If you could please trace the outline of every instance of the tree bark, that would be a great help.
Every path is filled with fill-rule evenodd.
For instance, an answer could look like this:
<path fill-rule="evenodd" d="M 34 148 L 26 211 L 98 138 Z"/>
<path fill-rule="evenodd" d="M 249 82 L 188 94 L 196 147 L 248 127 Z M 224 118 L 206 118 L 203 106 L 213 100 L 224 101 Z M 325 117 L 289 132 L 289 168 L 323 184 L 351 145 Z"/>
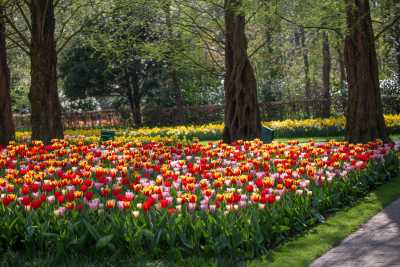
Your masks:
<path fill-rule="evenodd" d="M 127 96 L 132 115 L 133 122 L 135 127 L 138 128 L 142 126 L 141 102 L 141 95 L 139 85 L 139 81 L 136 73 L 134 69 L 132 74 L 131 72 L 132 77 L 127 77 L 128 81 L 128 85 Z"/>
<path fill-rule="evenodd" d="M 134 121 L 137 128 L 140 128 L 142 125 L 142 116 L 141 112 L 140 97 L 136 96 L 136 98 L 135 95 L 137 95 L 137 94 L 134 90 L 134 106 L 133 104 L 134 110 Z"/>
<path fill-rule="evenodd" d="M 301 27 L 299 31 L 300 37 L 301 46 L 303 58 L 304 68 L 304 80 L 305 100 L 307 100 L 307 101 L 311 99 L 311 81 L 310 76 L 309 65 L 308 50 L 306 46 L 306 40 L 305 31 L 303 27 Z M 310 107 L 309 105 L 306 105 L 306 114 L 309 118 L 311 116 L 311 112 Z"/>
<path fill-rule="evenodd" d="M 342 89 L 343 88 L 345 87 L 346 77 L 344 62 L 344 58 L 342 50 L 342 47 L 337 47 L 338 60 L 339 68 L 339 80 L 340 78 L 339 85 Z"/>
<path fill-rule="evenodd" d="M 397 86 L 400 86 L 400 20 L 398 20 L 391 26 L 393 27 L 388 28 L 388 31 L 382 34 L 384 39 L 393 49 L 394 54 L 393 54 L 395 62 L 395 69 L 394 69 Z M 392 18 L 391 14 L 398 16 L 400 13 L 400 0 L 387 0 L 382 3 L 381 8 L 382 9 L 384 25 L 388 23 L 392 22 Z"/>
<path fill-rule="evenodd" d="M 344 62 L 344 58 L 342 48 L 343 50 L 342 41 L 341 44 L 336 47 L 338 59 L 339 69 L 339 78 L 340 94 L 341 102 L 343 109 L 342 111 L 344 115 L 346 113 L 347 101 L 346 91 L 347 89 L 345 82 L 346 82 L 346 76 Z"/>
<path fill-rule="evenodd" d="M 330 90 L 331 86 L 330 83 L 331 61 L 330 49 L 329 40 L 328 34 L 325 32 L 323 32 L 323 45 L 322 49 L 323 59 L 322 82 L 323 88 L 322 96 L 324 100 L 324 103 L 322 109 L 321 116 L 322 118 L 326 118 L 330 117 L 331 113 L 331 99 Z"/>
<path fill-rule="evenodd" d="M 29 4 L 31 15 L 31 65 L 31 85 L 29 95 L 31 107 L 32 140 L 41 140 L 48 144 L 53 138 L 63 138 L 63 129 L 61 109 L 58 93 L 57 84 L 57 60 L 56 45 L 54 37 L 55 28 L 54 5 L 53 0 L 31 0 Z"/>
<path fill-rule="evenodd" d="M 257 97 L 257 91 L 255 75 L 247 54 L 247 40 L 245 34 L 245 16 L 241 13 L 240 9 L 242 2 L 241 0 L 225 0 L 225 75 L 224 84 L 225 98 L 224 119 L 225 125 L 223 133 L 223 139 L 227 144 L 239 139 L 248 140 L 261 137 L 261 124 L 259 108 Z"/>
<path fill-rule="evenodd" d="M 181 111 L 183 110 L 184 102 L 182 94 L 182 91 L 180 87 L 177 73 L 176 68 L 172 65 L 174 64 L 169 64 L 170 68 L 171 84 L 174 89 L 175 93 L 175 102 L 177 110 Z M 184 114 L 182 112 L 178 112 L 182 115 Z M 183 119 L 183 118 L 184 117 L 180 118 Z"/>
<path fill-rule="evenodd" d="M 347 34 L 345 40 L 344 54 L 349 92 L 346 127 L 346 137 L 349 142 L 354 143 L 365 143 L 379 138 L 386 142 L 390 141 L 387 131 L 383 115 L 381 100 L 381 95 L 379 85 L 377 59 L 369 5 L 369 0 L 345 0 L 346 6 L 347 28 Z"/>
<path fill-rule="evenodd" d="M 7 145 L 10 141 L 15 139 L 15 129 L 13 120 L 12 115 L 11 105 L 10 86 L 10 74 L 7 61 L 7 56 L 5 36 L 5 26 L 4 22 L 2 18 L 3 14 L 3 8 L 4 7 L 0 6 L 0 145 Z"/>
<path fill-rule="evenodd" d="M 399 87 L 400 85 L 400 22 L 399 22 L 395 25 L 394 30 L 394 47 L 396 60 L 397 68 L 396 73 L 397 79 L 397 83 Z M 399 9 L 400 11 L 400 8 Z"/>

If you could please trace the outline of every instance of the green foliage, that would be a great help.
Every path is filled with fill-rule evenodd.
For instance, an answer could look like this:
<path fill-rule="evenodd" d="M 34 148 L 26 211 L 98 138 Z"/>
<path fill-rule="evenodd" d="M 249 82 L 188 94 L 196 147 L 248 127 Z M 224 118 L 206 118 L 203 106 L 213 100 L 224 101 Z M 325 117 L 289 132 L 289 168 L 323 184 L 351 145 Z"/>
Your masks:
<path fill-rule="evenodd" d="M 224 52 L 224 0 L 133 0 L 114 0 L 105 2 L 96 0 L 80 0 L 75 1 L 59 1 L 56 10 L 56 38 L 59 51 L 60 87 L 68 98 L 84 98 L 89 95 L 100 99 L 111 94 L 124 95 L 118 99 L 112 98 L 123 109 L 128 109 L 123 76 L 125 72 L 141 74 L 140 80 L 150 78 L 158 83 L 143 89 L 142 107 L 155 108 L 176 106 L 176 90 L 180 88 L 184 105 L 223 104 Z M 345 31 L 344 1 L 317 1 L 313 0 L 297 1 L 269 1 L 249 0 L 244 2 L 241 12 L 246 16 L 246 34 L 248 38 L 248 52 L 256 74 L 260 102 L 279 101 L 292 103 L 305 100 L 305 70 L 304 57 L 306 53 L 309 64 L 309 75 L 312 97 L 317 98 L 321 95 L 322 80 L 322 32 L 328 33 L 332 60 L 331 87 L 332 95 L 342 100 L 334 102 L 332 114 L 342 115 L 346 96 L 346 83 L 341 75 L 340 64 L 343 58 L 342 54 Z M 371 1 L 371 12 L 375 34 L 381 34 L 376 40 L 380 75 L 380 80 L 386 80 L 399 71 L 398 51 L 399 22 L 386 29 L 396 18 L 400 6 L 393 0 Z M 8 39 L 14 104 L 14 111 L 26 110 L 27 94 L 29 87 L 29 59 L 14 42 Z M 310 115 L 305 112 L 294 112 L 285 105 L 283 112 L 271 111 L 265 116 L 272 119 L 291 118 L 303 118 Z M 14 24 L 28 39 L 29 35 L 23 16 L 15 5 L 11 5 L 7 13 L 15 13 Z M 10 35 L 17 44 L 21 42 L 11 27 L 7 24 Z M 143 62 L 157 63 L 157 70 L 145 69 Z M 302 27 L 305 33 L 304 46 L 299 37 L 299 31 Z M 171 84 L 171 74 L 176 71 L 177 84 Z"/>
<path fill-rule="evenodd" d="M 66 51 L 60 67 L 60 72 L 64 82 L 64 92 L 70 99 L 83 98 L 90 96 L 100 96 L 110 94 L 108 85 L 111 79 L 111 74 L 107 67 L 107 62 L 104 58 L 95 55 L 95 50 L 90 47 L 77 46 Z"/>

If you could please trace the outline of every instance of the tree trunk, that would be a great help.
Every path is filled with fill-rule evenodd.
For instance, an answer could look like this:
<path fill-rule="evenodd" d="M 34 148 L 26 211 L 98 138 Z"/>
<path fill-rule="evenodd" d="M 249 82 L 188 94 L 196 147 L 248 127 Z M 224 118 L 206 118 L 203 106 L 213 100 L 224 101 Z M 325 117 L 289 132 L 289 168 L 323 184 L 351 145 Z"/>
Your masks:
<path fill-rule="evenodd" d="M 7 60 L 7 56 L 5 36 L 5 25 L 2 19 L 3 13 L 3 8 L 4 7 L 0 6 L 0 145 L 7 145 L 10 141 L 15 139 L 15 131 L 14 124 L 12 116 L 11 104 L 10 89 L 10 75 Z"/>
<path fill-rule="evenodd" d="M 394 28 L 394 43 L 395 53 L 397 68 L 396 72 L 397 80 L 397 84 L 400 88 L 400 22 L 397 22 L 397 23 Z"/>
<path fill-rule="evenodd" d="M 127 96 L 129 104 L 131 111 L 133 122 L 133 126 L 136 128 L 140 128 L 140 127 L 142 123 L 141 114 L 140 105 L 136 99 L 133 96 L 132 92 L 130 91 Z"/>
<path fill-rule="evenodd" d="M 175 93 L 175 102 L 177 110 L 179 111 L 177 115 L 178 116 L 177 119 L 181 121 L 179 122 L 182 122 L 184 113 L 182 113 L 184 104 L 184 102 L 181 89 L 180 87 L 176 69 L 173 65 L 174 64 L 169 64 L 170 68 L 171 84 L 174 89 Z"/>
<path fill-rule="evenodd" d="M 31 84 L 29 96 L 31 107 L 32 140 L 41 140 L 47 143 L 56 138 L 63 138 L 63 128 L 61 110 L 57 86 L 57 60 L 56 45 L 54 37 L 55 28 L 55 24 L 53 0 L 30 0 L 30 8 L 32 25 L 31 34 Z"/>
<path fill-rule="evenodd" d="M 345 82 L 346 82 L 346 76 L 344 62 L 344 58 L 342 50 L 343 48 L 342 43 L 338 45 L 336 49 L 337 51 L 338 60 L 339 68 L 339 77 L 340 95 L 340 99 L 343 109 L 342 111 L 344 115 L 346 113 L 347 101 L 347 97 L 346 93 L 347 89 Z"/>
<path fill-rule="evenodd" d="M 342 47 L 337 47 L 338 60 L 339 68 L 339 80 L 340 78 L 339 84 L 340 88 L 345 88 L 346 76 L 344 63 L 344 59 L 342 49 Z"/>
<path fill-rule="evenodd" d="M 305 32 L 303 27 L 301 27 L 299 32 L 300 36 L 301 47 L 302 51 L 304 67 L 304 75 L 305 88 L 304 86 L 305 92 L 305 100 L 307 101 L 311 100 L 311 83 L 309 71 L 309 65 L 308 50 L 306 46 L 306 39 Z M 309 118 L 311 115 L 310 105 L 305 104 L 306 110 L 306 114 Z"/>
<path fill-rule="evenodd" d="M 321 116 L 322 118 L 326 118 L 330 117 L 331 113 L 331 106 L 330 83 L 331 61 L 330 48 L 328 34 L 325 32 L 323 32 L 323 46 L 322 50 L 323 58 L 323 62 L 322 79 L 323 89 L 322 96 L 324 100 L 324 103 L 322 109 Z"/>
<path fill-rule="evenodd" d="M 241 0 L 225 0 L 225 77 L 224 82 L 225 100 L 224 119 L 225 125 L 223 135 L 224 142 L 229 143 L 240 139 L 247 140 L 261 137 L 261 124 L 259 108 L 257 97 L 257 91 L 255 75 L 247 54 L 247 40 L 245 34 L 245 17 L 239 10 L 241 7 Z"/>
<path fill-rule="evenodd" d="M 139 87 L 139 83 L 137 75 L 133 69 L 132 77 L 127 76 L 128 81 L 128 85 L 127 96 L 132 115 L 133 122 L 135 127 L 138 128 L 142 126 L 142 122 L 141 107 L 140 103 L 141 101 L 141 95 Z"/>
<path fill-rule="evenodd" d="M 134 110 L 134 122 L 137 128 L 140 128 L 142 125 L 142 116 L 141 112 L 140 97 L 138 96 L 135 97 L 136 94 L 137 96 L 137 94 L 134 90 L 134 106 L 133 104 Z"/>
<path fill-rule="evenodd" d="M 354 143 L 365 143 L 378 138 L 388 142 L 390 141 L 387 131 L 382 111 L 381 96 L 379 85 L 377 59 L 369 5 L 369 0 L 345 0 L 346 5 L 347 27 L 347 35 L 345 39 L 345 47 L 344 51 L 345 61 L 349 91 L 346 130 L 346 137 L 349 142 Z"/>

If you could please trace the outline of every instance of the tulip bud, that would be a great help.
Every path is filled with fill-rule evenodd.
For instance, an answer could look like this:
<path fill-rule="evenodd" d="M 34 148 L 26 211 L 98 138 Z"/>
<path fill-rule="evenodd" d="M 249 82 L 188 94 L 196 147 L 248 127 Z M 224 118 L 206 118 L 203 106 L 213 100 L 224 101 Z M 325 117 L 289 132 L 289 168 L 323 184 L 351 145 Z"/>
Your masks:
<path fill-rule="evenodd" d="M 138 210 L 134 210 L 133 212 L 132 210 L 132 214 L 134 218 L 138 218 L 140 216 L 140 212 Z"/>

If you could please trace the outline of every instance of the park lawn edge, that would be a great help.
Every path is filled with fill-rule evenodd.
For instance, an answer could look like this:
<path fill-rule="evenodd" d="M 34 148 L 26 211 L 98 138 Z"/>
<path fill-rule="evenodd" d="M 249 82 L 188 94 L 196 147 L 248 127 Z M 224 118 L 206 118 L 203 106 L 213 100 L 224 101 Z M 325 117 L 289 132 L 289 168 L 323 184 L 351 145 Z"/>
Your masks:
<path fill-rule="evenodd" d="M 386 183 L 382 185 L 362 199 L 354 206 L 338 212 L 327 219 L 325 223 L 315 226 L 303 234 L 291 240 L 287 241 L 283 244 L 275 249 L 254 260 L 247 262 L 246 266 L 264 266 L 273 267 L 277 266 L 281 267 L 290 266 L 307 266 L 332 248 L 336 246 L 349 235 L 355 231 L 368 220 L 379 212 L 385 207 L 400 197 L 400 176 L 397 176 Z"/>

